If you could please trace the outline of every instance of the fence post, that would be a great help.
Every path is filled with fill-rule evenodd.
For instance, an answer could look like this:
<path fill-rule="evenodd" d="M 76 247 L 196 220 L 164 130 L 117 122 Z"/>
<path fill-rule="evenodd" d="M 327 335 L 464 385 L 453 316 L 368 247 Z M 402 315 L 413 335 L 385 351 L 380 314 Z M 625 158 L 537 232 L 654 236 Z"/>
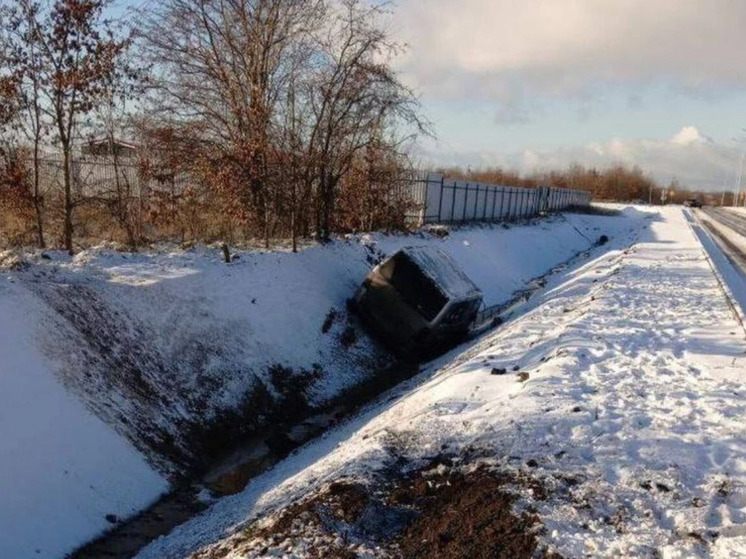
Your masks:
<path fill-rule="evenodd" d="M 421 212 L 420 227 L 424 225 L 426 222 L 427 217 L 426 214 L 428 210 L 429 179 L 427 176 L 423 185 L 424 189 L 423 203 Z"/>
<path fill-rule="evenodd" d="M 440 179 L 440 191 L 439 195 L 438 214 L 438 223 L 442 222 L 442 204 L 443 200 L 444 180 L 444 175 L 441 174 Z"/>
<path fill-rule="evenodd" d="M 495 220 L 495 212 L 497 193 L 497 189 L 492 187 L 493 201 L 491 213 L 491 221 L 494 222 Z"/>
<path fill-rule="evenodd" d="M 462 222 L 467 220 L 466 219 L 466 214 L 468 201 L 469 187 L 469 183 L 467 180 L 466 185 L 464 190 L 465 192 L 463 206 Z"/>
<path fill-rule="evenodd" d="M 454 222 L 455 214 L 455 207 L 456 191 L 457 181 L 454 180 L 453 183 L 452 187 L 453 191 L 452 200 L 451 214 L 451 218 L 450 222 L 452 223 Z"/>
<path fill-rule="evenodd" d="M 489 188 L 486 184 L 485 188 L 484 193 L 485 191 L 483 206 L 483 212 L 482 221 L 486 221 L 487 209 L 487 201 L 489 189 Z"/>
<path fill-rule="evenodd" d="M 523 202 L 524 198 L 523 193 L 524 195 L 523 189 L 518 190 L 518 199 L 517 201 L 518 205 L 517 210 L 518 216 L 518 220 L 522 220 L 523 218 Z"/>
<path fill-rule="evenodd" d="M 523 192 L 522 193 L 522 209 L 523 219 L 526 219 L 528 217 L 527 212 L 528 206 L 527 201 L 528 203 L 528 196 L 527 198 L 528 193 L 527 189 L 524 188 Z"/>
<path fill-rule="evenodd" d="M 474 211 L 473 220 L 475 221 L 477 220 L 477 216 L 479 197 L 479 183 L 477 183 L 476 187 L 476 191 L 474 207 Z"/>
<path fill-rule="evenodd" d="M 518 214 L 520 219 L 522 219 L 526 216 L 523 215 L 523 202 L 525 198 L 524 195 L 525 193 L 523 189 L 521 189 L 520 207 L 518 209 Z"/>

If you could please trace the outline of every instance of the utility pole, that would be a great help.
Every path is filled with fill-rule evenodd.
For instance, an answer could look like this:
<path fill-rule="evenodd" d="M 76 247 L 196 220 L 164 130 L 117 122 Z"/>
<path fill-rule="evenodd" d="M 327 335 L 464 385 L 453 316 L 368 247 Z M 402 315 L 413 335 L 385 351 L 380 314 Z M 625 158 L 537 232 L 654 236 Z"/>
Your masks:
<path fill-rule="evenodd" d="M 733 206 L 738 208 L 741 197 L 741 184 L 743 169 L 744 158 L 746 155 L 746 144 L 741 149 L 741 153 L 739 161 L 738 176 L 737 181 L 735 186 L 734 184 L 734 195 L 732 207 Z M 732 139 L 737 142 L 743 145 L 746 140 L 743 136 L 739 137 L 733 137 Z M 746 129 L 742 129 L 742 132 L 746 132 Z M 746 199 L 745 202 L 746 205 Z"/>
<path fill-rule="evenodd" d="M 738 207 L 741 197 L 741 185 L 743 165 L 744 155 L 746 155 L 746 148 L 743 148 L 739 160 L 738 172 L 734 174 L 733 196 L 733 200 L 732 207 Z"/>
<path fill-rule="evenodd" d="M 727 191 L 727 183 L 728 175 L 727 171 L 723 173 L 722 193 L 721 202 L 720 206 L 723 207 L 725 206 L 725 202 Z"/>

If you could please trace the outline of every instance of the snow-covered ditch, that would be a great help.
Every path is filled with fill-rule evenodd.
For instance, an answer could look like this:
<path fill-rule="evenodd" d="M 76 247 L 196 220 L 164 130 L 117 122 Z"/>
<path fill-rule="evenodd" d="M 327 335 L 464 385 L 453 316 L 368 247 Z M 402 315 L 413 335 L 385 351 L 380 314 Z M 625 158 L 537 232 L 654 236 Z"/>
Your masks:
<path fill-rule="evenodd" d="M 240 258 L 226 266 L 218 249 L 164 250 L 134 255 L 102 249 L 88 250 L 71 259 L 59 253 L 29 258 L 30 266 L 0 274 L 0 557 L 60 557 L 108 527 L 107 515 L 124 518 L 156 499 L 166 488 L 165 477 L 210 464 L 230 443 L 278 418 L 298 416 L 325 405 L 372 376 L 392 359 L 364 335 L 343 309 L 373 262 L 405 245 L 437 244 L 455 259 L 484 292 L 487 305 L 504 301 L 530 280 L 592 245 L 602 233 L 612 238 L 628 235 L 645 220 L 638 211 L 616 218 L 578 215 L 558 216 L 521 226 L 462 228 L 444 238 L 426 233 L 409 236 L 364 235 L 305 250 L 299 254 L 239 252 Z M 354 343 L 344 342 L 342 334 L 351 327 L 357 329 Z"/>
<path fill-rule="evenodd" d="M 746 555 L 746 434 L 742 427 L 746 406 L 744 383 L 746 339 L 703 250 L 680 208 L 663 208 L 640 235 L 617 236 L 606 253 L 597 254 L 584 265 L 554 278 L 542 295 L 529 302 L 524 314 L 466 348 L 445 357 L 356 417 L 252 481 L 242 494 L 220 500 L 210 510 L 142 551 L 139 559 L 183 557 L 201 548 L 200 557 L 308 556 L 318 542 L 330 542 L 328 535 L 300 529 L 293 539 L 273 539 L 260 531 L 244 530 L 257 519 L 271 520 L 274 514 L 338 480 L 348 480 L 374 491 L 394 468 L 418 469 L 440 455 L 468 456 L 500 472 L 533 478 L 545 491 L 522 490 L 517 508 L 534 511 L 544 528 L 537 536 L 544 552 L 558 551 L 563 557 L 730 557 Z M 365 540 L 365 534 L 331 533 L 332 545 L 380 556 L 397 554 L 390 542 Z M 340 521 L 331 530 L 345 528 Z"/>

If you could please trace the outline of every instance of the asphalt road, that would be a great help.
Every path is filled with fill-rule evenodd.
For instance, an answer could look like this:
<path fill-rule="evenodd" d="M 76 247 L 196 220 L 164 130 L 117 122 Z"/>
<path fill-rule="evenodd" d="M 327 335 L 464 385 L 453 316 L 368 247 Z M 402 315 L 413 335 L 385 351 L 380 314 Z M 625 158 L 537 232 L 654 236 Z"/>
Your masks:
<path fill-rule="evenodd" d="M 746 252 L 743 248 L 743 243 L 735 243 L 714 226 L 707 220 L 699 219 L 700 223 L 710 232 L 711 236 L 715 242 L 721 249 L 735 267 L 746 277 Z M 706 215 L 710 221 L 715 222 L 746 239 L 746 215 L 737 213 L 723 208 L 717 208 L 707 207 L 699 210 Z M 694 211 L 695 218 L 698 212 Z"/>
<path fill-rule="evenodd" d="M 701 210 L 713 219 L 728 227 L 746 238 L 746 215 L 737 213 L 724 208 L 705 207 Z"/>

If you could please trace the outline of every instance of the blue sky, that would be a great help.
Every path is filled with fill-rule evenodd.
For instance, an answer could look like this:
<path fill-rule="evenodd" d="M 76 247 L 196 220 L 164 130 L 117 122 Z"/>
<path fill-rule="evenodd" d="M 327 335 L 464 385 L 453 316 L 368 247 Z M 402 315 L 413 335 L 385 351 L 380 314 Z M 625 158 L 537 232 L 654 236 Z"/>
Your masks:
<path fill-rule="evenodd" d="M 746 0 L 399 0 L 387 25 L 398 41 L 407 44 L 407 52 L 395 62 L 403 77 L 421 96 L 425 115 L 433 122 L 437 140 L 422 141 L 417 150 L 424 165 L 453 164 L 475 167 L 496 164 L 526 172 L 578 163 L 601 166 L 619 163 L 637 164 L 661 181 L 676 179 L 694 188 L 717 189 L 732 185 L 743 146 L 733 139 L 746 134 L 746 60 Z M 125 4 L 140 5 L 142 0 L 125 0 Z"/>

